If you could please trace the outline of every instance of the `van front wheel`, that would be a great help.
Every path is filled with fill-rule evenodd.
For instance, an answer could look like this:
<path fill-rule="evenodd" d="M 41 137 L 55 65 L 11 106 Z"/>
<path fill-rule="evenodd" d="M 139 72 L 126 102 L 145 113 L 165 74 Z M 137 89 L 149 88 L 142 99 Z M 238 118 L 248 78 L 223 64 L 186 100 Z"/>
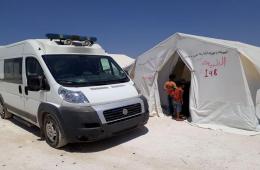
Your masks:
<path fill-rule="evenodd" d="M 8 112 L 2 101 L 0 99 L 0 115 L 2 119 L 7 119 L 12 117 L 12 114 Z"/>
<path fill-rule="evenodd" d="M 67 144 L 66 140 L 65 139 L 63 134 L 62 133 L 61 128 L 58 123 L 58 121 L 54 115 L 48 114 L 47 116 L 46 114 L 44 121 L 43 130 L 45 137 L 46 142 L 52 147 L 55 148 L 59 148 Z"/>

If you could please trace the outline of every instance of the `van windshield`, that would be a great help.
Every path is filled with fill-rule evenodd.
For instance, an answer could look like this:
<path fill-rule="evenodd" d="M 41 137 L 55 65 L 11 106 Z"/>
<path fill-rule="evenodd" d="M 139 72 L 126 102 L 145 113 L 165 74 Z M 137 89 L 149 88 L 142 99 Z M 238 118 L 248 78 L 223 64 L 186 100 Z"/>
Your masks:
<path fill-rule="evenodd" d="M 77 87 L 90 86 L 94 86 L 112 84 L 121 83 L 130 81 L 126 74 L 111 57 L 107 56 L 85 55 L 44 55 L 43 58 L 52 75 L 58 83 L 64 86 Z"/>

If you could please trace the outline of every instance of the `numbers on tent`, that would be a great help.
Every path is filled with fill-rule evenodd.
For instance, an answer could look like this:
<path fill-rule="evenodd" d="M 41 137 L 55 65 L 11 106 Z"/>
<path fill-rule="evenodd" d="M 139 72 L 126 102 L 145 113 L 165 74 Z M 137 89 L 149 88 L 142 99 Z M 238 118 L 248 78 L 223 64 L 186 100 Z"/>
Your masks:
<path fill-rule="evenodd" d="M 219 76 L 219 70 L 221 70 L 226 67 L 227 61 L 227 60 L 226 56 L 222 56 L 214 59 L 203 59 L 201 63 L 201 65 L 205 68 L 203 69 L 204 71 L 204 77 L 209 78 Z"/>
<path fill-rule="evenodd" d="M 218 71 L 215 67 L 215 69 L 207 69 L 209 68 L 205 69 L 205 76 L 203 77 L 211 77 L 218 76 Z"/>

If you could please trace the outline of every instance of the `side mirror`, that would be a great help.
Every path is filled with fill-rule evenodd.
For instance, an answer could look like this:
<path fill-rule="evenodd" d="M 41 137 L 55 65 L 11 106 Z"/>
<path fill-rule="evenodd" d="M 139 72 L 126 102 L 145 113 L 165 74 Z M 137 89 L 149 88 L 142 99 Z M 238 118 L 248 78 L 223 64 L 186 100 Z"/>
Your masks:
<path fill-rule="evenodd" d="M 38 91 L 43 89 L 43 78 L 44 80 L 43 76 L 38 76 L 38 75 L 36 76 L 28 76 L 27 79 L 27 83 L 28 87 L 27 87 L 29 91 Z"/>

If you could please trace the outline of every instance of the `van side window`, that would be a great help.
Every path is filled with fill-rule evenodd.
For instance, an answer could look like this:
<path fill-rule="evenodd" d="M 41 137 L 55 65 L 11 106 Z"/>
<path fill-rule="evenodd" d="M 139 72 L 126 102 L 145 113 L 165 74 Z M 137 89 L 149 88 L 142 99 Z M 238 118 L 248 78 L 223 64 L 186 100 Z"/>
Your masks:
<path fill-rule="evenodd" d="M 102 68 L 105 73 L 111 74 L 115 76 L 119 76 L 119 77 L 123 75 L 124 74 L 123 70 L 119 70 L 118 67 L 114 66 L 116 65 L 108 59 L 106 58 L 101 58 L 101 64 Z"/>
<path fill-rule="evenodd" d="M 36 61 L 38 60 L 32 57 L 27 57 L 26 60 L 26 75 L 29 76 L 41 76 L 45 75 L 43 73 L 43 71 L 38 61 Z"/>
<path fill-rule="evenodd" d="M 110 73 L 111 75 L 111 69 L 109 61 L 107 58 L 101 58 L 101 64 L 102 68 L 105 73 Z"/>
<path fill-rule="evenodd" d="M 113 71 L 115 76 L 121 76 L 122 74 L 121 70 L 118 70 L 116 66 L 112 63 L 111 63 Z"/>
<path fill-rule="evenodd" d="M 18 84 L 22 84 L 22 58 L 14 58 L 12 59 L 5 59 L 4 62 L 4 79 L 5 81 L 14 83 Z"/>

